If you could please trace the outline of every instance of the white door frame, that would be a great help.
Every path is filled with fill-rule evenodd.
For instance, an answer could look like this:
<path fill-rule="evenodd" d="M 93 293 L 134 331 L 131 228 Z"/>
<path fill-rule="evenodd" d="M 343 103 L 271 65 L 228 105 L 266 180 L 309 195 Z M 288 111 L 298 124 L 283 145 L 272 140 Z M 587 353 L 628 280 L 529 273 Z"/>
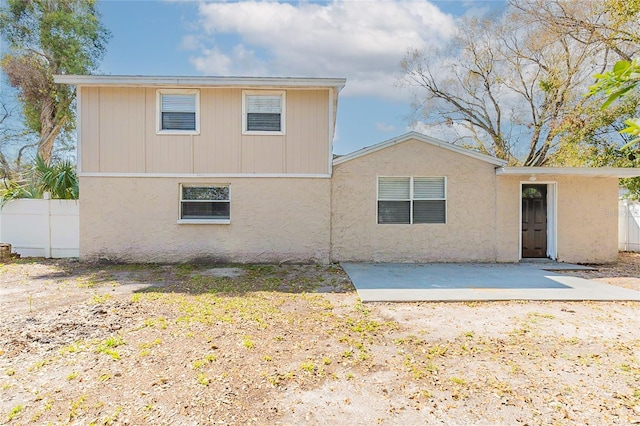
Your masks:
<path fill-rule="evenodd" d="M 529 180 L 527 181 L 520 181 L 519 190 L 519 231 L 518 235 L 519 245 L 519 260 L 522 260 L 522 191 L 523 185 L 534 185 L 538 184 L 547 186 L 547 236 L 547 257 L 554 260 L 557 260 L 557 200 L 558 198 L 557 181 L 545 181 Z"/>

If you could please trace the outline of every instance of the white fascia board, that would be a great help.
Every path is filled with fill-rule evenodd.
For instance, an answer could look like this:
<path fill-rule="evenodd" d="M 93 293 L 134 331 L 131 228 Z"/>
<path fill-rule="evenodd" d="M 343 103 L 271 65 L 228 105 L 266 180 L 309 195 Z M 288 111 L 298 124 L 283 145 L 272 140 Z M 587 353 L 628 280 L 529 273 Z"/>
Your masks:
<path fill-rule="evenodd" d="M 507 161 L 503 160 L 468 149 L 457 146 L 449 142 L 439 140 L 417 132 L 410 132 L 397 137 L 353 152 L 336 158 L 333 162 L 334 166 L 375 152 L 397 144 L 405 142 L 412 139 L 423 142 L 486 162 L 501 167 L 506 165 Z"/>
<path fill-rule="evenodd" d="M 504 175 L 556 175 L 579 176 L 608 177 L 627 178 L 640 176 L 640 168 L 627 168 L 605 167 L 595 168 L 577 167 L 503 167 L 496 170 L 497 176 Z"/>
<path fill-rule="evenodd" d="M 199 178 L 284 178 L 301 178 L 322 179 L 331 178 L 331 174 L 303 174 L 267 173 L 178 173 L 139 173 L 117 172 L 84 172 L 77 175 L 80 177 L 94 177 L 117 178 L 180 178 L 184 179 Z"/>
<path fill-rule="evenodd" d="M 54 82 L 58 84 L 66 84 L 78 86 L 102 86 L 133 87 L 231 87 L 288 88 L 333 88 L 339 91 L 345 86 L 346 78 L 307 78 L 285 77 L 220 77 L 198 76 L 153 76 L 93 75 L 54 75 Z"/>

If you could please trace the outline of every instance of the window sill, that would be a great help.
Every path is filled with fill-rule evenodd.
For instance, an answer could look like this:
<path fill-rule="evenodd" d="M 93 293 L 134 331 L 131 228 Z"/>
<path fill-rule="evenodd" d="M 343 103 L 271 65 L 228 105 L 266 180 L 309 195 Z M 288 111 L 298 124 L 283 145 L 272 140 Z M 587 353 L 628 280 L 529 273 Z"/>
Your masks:
<path fill-rule="evenodd" d="M 445 222 L 438 222 L 418 223 L 382 223 L 378 222 L 377 225 L 403 225 L 407 226 L 407 225 L 411 226 L 420 225 L 447 225 L 447 223 Z"/>
<path fill-rule="evenodd" d="M 182 130 L 157 130 L 155 135 L 200 135 L 200 134 L 199 130 L 190 131 Z"/>
<path fill-rule="evenodd" d="M 285 131 L 246 131 L 246 130 L 242 132 L 243 135 L 247 135 L 266 136 L 280 136 L 285 135 Z"/>
<path fill-rule="evenodd" d="M 198 225 L 202 224 L 223 225 L 231 223 L 230 219 L 179 219 L 176 224 L 187 225 Z"/>

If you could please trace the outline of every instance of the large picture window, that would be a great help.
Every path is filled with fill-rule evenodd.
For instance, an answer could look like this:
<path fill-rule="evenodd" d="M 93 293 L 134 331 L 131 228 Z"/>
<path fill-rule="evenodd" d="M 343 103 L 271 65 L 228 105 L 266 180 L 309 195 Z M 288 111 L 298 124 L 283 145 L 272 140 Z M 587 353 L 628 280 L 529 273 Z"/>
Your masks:
<path fill-rule="evenodd" d="M 167 89 L 165 90 L 158 90 L 157 94 L 158 102 L 158 106 L 157 129 L 158 133 L 181 134 L 197 134 L 199 131 L 199 92 L 196 90 L 181 90 Z"/>
<path fill-rule="evenodd" d="M 230 190 L 229 186 L 221 186 L 181 185 L 180 210 L 180 221 L 186 223 L 192 222 L 211 223 L 230 223 Z"/>
<path fill-rule="evenodd" d="M 401 224 L 446 223 L 446 177 L 378 177 L 378 210 L 377 219 L 379 224 Z"/>
<path fill-rule="evenodd" d="M 285 130 L 285 92 L 281 91 L 243 91 L 243 133 L 248 134 L 284 134 Z"/>

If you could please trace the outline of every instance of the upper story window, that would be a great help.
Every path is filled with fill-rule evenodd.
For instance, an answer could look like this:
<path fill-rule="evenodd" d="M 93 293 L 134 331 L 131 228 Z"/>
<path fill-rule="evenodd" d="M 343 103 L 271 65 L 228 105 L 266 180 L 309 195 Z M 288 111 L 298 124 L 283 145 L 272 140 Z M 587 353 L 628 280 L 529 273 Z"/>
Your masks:
<path fill-rule="evenodd" d="M 446 223 L 446 177 L 378 177 L 378 224 L 395 224 Z"/>
<path fill-rule="evenodd" d="M 199 90 L 194 90 L 163 89 L 157 91 L 157 133 L 164 134 L 199 134 Z"/>
<path fill-rule="evenodd" d="M 285 91 L 243 91 L 243 134 L 281 135 L 285 134 Z"/>

